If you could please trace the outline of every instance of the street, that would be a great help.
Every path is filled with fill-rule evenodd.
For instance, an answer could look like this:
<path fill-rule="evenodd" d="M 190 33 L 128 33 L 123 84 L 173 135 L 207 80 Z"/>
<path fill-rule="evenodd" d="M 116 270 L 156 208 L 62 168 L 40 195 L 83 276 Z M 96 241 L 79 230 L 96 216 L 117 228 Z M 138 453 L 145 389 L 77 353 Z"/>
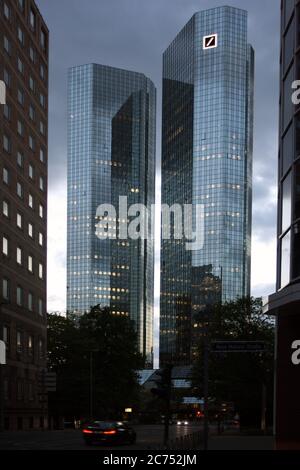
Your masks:
<path fill-rule="evenodd" d="M 108 447 L 98 444 L 91 446 L 86 446 L 81 435 L 81 431 L 77 430 L 47 431 L 30 431 L 4 432 L 0 434 L 0 449 L 3 450 L 102 450 L 107 450 L 112 448 L 116 450 L 120 449 L 141 450 L 151 448 L 162 445 L 163 437 L 163 425 L 138 425 L 133 428 L 135 428 L 137 435 L 137 441 L 135 445 L 128 445 Z M 170 425 L 170 440 L 183 436 L 201 431 L 202 427 L 198 425 L 188 425 L 184 426 Z"/>

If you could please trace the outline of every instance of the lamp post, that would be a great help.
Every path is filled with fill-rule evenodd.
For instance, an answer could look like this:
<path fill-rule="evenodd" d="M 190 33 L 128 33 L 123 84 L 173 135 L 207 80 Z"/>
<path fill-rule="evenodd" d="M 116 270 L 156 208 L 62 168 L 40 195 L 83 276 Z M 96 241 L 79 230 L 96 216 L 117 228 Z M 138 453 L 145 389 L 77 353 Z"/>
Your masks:
<path fill-rule="evenodd" d="M 98 352 L 100 351 L 98 349 L 94 349 L 89 351 L 89 370 L 90 374 L 89 381 L 89 414 L 91 421 L 94 417 L 94 362 L 93 353 Z"/>
<path fill-rule="evenodd" d="M 204 335 L 203 354 L 203 377 L 204 399 L 204 450 L 208 450 L 209 428 L 209 365 L 211 341 L 210 334 L 212 307 L 211 305 L 207 305 L 203 314 L 203 320 L 205 323 Z"/>
<path fill-rule="evenodd" d="M 90 390 L 90 408 L 89 413 L 90 419 L 93 419 L 93 414 L 94 410 L 93 403 L 94 398 L 93 397 L 93 351 L 90 351 Z"/>

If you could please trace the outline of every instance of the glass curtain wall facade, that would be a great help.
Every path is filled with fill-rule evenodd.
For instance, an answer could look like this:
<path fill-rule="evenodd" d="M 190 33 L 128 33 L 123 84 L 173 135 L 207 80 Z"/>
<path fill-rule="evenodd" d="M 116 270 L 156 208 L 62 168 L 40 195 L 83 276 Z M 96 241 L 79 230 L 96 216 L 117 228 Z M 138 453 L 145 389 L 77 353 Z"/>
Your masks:
<path fill-rule="evenodd" d="M 96 64 L 90 64 L 70 68 L 68 80 L 68 232 L 67 265 L 67 311 L 79 314 L 89 311 L 91 307 L 98 304 L 102 307 L 108 306 L 115 315 L 126 315 L 135 321 L 140 351 L 147 356 L 149 363 L 152 359 L 153 288 L 154 278 L 154 252 L 152 239 L 142 240 L 120 239 L 117 234 L 115 239 L 100 239 L 96 234 L 97 230 L 101 230 L 96 213 L 99 204 L 112 204 L 116 209 L 116 219 L 110 221 L 112 225 L 119 222 L 119 196 L 126 196 L 128 207 L 132 204 L 141 203 L 149 208 L 154 202 L 155 178 L 155 118 L 156 92 L 153 83 L 142 74 Z"/>
<path fill-rule="evenodd" d="M 254 53 L 247 41 L 247 11 L 229 7 L 219 7 L 196 13 L 172 42 L 163 55 L 162 171 L 162 204 L 201 204 L 204 208 L 204 247 L 200 250 L 186 251 L 185 240 L 162 240 L 161 276 L 160 362 L 189 363 L 196 355 L 197 338 L 201 333 L 201 314 L 214 302 L 231 300 L 250 294 L 251 207 L 252 203 L 252 150 Z"/>

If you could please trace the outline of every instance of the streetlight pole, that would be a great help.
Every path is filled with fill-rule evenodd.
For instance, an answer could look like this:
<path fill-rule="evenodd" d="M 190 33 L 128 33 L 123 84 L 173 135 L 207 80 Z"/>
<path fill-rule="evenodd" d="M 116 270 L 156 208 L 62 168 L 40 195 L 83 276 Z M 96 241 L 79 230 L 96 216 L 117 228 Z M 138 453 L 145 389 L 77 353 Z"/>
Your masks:
<path fill-rule="evenodd" d="M 89 413 L 91 421 L 93 418 L 94 411 L 93 408 L 93 402 L 94 398 L 93 397 L 94 393 L 93 388 L 93 352 L 91 349 L 90 354 L 90 393 L 90 408 Z"/>
<path fill-rule="evenodd" d="M 209 339 L 210 331 L 209 332 L 211 308 L 206 307 L 206 311 L 205 314 L 204 319 L 206 323 L 205 325 L 204 344 L 203 367 L 203 377 L 204 399 L 204 450 L 208 450 L 209 428 L 209 364 L 210 342 L 210 337 Z"/>
<path fill-rule="evenodd" d="M 205 335 L 204 342 L 204 450 L 208 450 L 209 423 L 209 408 L 208 404 L 209 394 L 209 343 L 208 332 L 207 330 Z"/>
<path fill-rule="evenodd" d="M 99 352 L 99 349 L 91 349 L 89 352 L 89 413 L 91 421 L 94 417 L 94 389 L 95 373 L 95 369 L 94 358 L 93 353 L 95 353 Z"/>

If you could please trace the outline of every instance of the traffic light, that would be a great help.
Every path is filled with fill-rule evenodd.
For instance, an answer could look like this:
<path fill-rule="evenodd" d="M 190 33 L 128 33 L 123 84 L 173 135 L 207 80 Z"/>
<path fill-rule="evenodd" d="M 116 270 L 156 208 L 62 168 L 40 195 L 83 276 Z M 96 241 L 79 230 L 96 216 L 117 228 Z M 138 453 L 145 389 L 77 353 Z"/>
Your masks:
<path fill-rule="evenodd" d="M 173 366 L 171 365 L 167 365 L 162 369 L 157 372 L 156 371 L 156 376 L 158 376 L 156 380 L 154 380 L 157 386 L 156 387 L 151 389 L 151 392 L 156 396 L 166 401 L 170 400 L 171 393 L 172 377 L 172 370 Z"/>

